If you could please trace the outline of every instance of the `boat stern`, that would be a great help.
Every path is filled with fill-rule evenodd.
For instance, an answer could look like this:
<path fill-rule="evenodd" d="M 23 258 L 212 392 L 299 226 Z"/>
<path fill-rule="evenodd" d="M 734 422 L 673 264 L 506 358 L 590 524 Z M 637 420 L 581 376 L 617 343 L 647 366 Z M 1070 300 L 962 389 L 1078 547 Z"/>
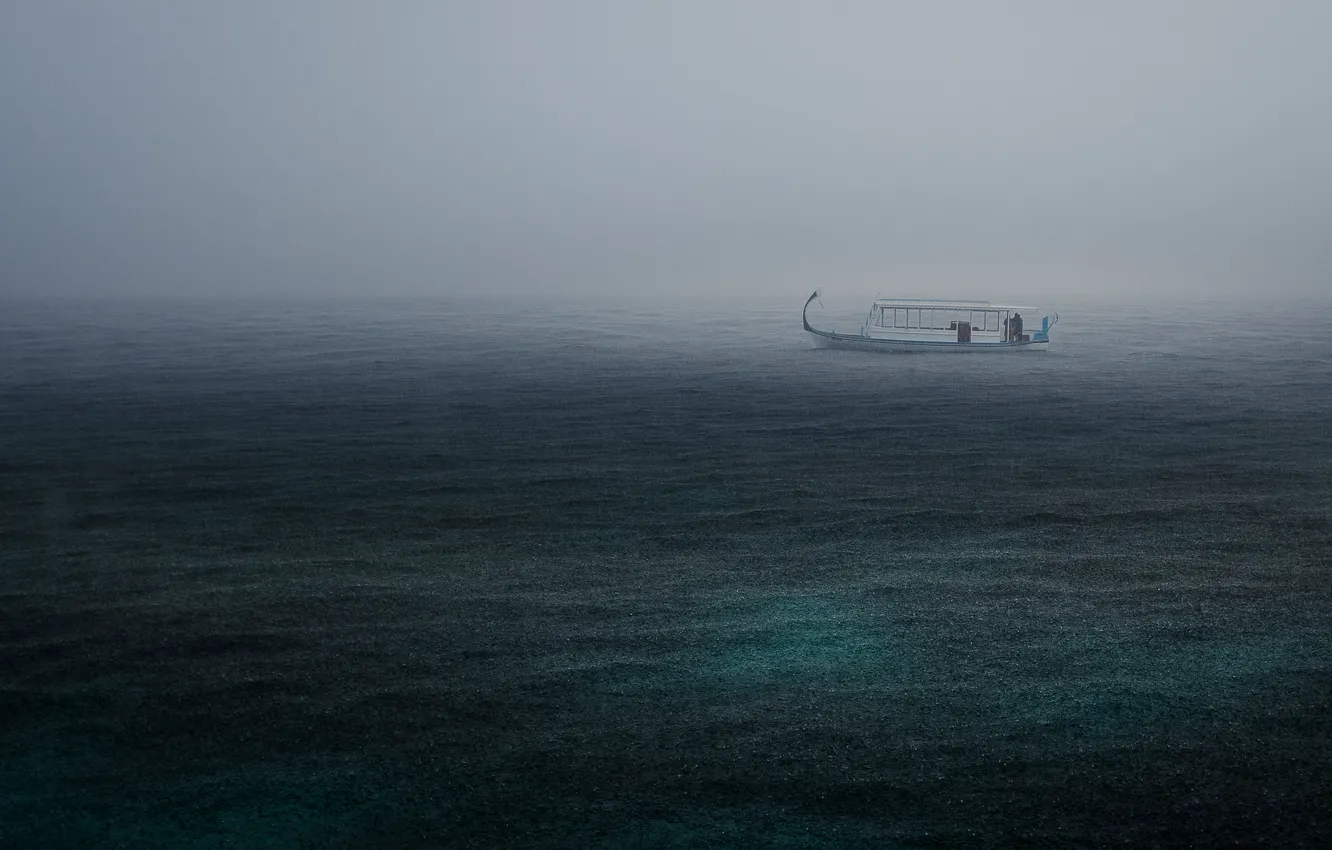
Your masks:
<path fill-rule="evenodd" d="M 1033 333 L 1031 336 L 1031 342 L 1036 343 L 1049 343 L 1049 333 L 1050 329 L 1058 319 L 1058 314 L 1055 314 L 1053 322 L 1049 315 L 1043 316 L 1041 330 Z"/>

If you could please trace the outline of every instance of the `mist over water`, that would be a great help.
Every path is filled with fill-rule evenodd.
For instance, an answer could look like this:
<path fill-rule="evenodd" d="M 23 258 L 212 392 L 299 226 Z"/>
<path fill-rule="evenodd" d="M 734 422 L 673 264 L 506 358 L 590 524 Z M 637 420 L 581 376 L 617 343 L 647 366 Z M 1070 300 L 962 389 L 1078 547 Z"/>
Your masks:
<path fill-rule="evenodd" d="M 1326 49 L 1332 6 L 1319 0 L 1260 5 L 1240 0 L 1124 0 L 1092 10 L 1033 0 L 931 4 L 688 1 L 654 8 L 595 0 L 426 4 L 382 10 L 347 0 L 241 2 L 206 8 L 161 1 L 16 0 L 0 25 L 0 178 L 0 295 L 124 296 L 650 294 L 769 296 L 809 277 L 870 286 L 890 271 L 916 281 L 981 279 L 1018 297 L 1088 298 L 1099 292 L 1176 297 L 1315 296 L 1328 290 L 1332 220 L 1332 53 Z"/>
<path fill-rule="evenodd" d="M 0 847 L 852 847 L 1065 844 L 1318 844 L 1329 831 L 1329 554 L 1332 550 L 1331 120 L 1332 5 L 1314 0 L 992 4 L 495 2 L 416 4 L 18 0 L 0 15 Z M 813 349 L 798 320 L 809 286 L 829 285 L 816 325 L 855 331 L 876 285 L 890 276 L 897 295 L 1003 298 L 1059 310 L 1051 353 L 1016 357 L 875 356 Z"/>
<path fill-rule="evenodd" d="M 1006 357 L 881 356 L 813 349 L 799 328 L 799 302 L 474 301 L 16 303 L 0 317 L 0 846 L 483 847 L 848 846 L 1147 842 L 1315 844 L 1328 829 L 1331 718 L 1332 345 L 1316 309 L 1062 307 L 1049 354 Z M 829 302 L 815 323 L 853 329 L 864 316 Z"/>

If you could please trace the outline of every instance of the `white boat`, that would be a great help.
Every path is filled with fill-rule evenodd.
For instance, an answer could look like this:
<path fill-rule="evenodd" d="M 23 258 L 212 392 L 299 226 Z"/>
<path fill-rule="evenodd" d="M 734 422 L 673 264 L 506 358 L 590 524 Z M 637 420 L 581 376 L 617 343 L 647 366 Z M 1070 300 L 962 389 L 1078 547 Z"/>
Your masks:
<path fill-rule="evenodd" d="M 809 304 L 821 297 L 821 290 L 816 290 L 806 302 L 802 316 L 804 329 L 812 336 L 816 347 L 899 353 L 924 351 L 973 352 L 1001 352 L 1044 351 L 1048 349 L 1050 328 L 1058 321 L 1058 314 L 1042 316 L 1038 329 L 1028 329 L 1026 316 L 1035 316 L 1037 311 L 1030 308 L 976 301 L 881 298 L 875 300 L 859 334 L 841 333 L 811 327 L 807 315 Z"/>

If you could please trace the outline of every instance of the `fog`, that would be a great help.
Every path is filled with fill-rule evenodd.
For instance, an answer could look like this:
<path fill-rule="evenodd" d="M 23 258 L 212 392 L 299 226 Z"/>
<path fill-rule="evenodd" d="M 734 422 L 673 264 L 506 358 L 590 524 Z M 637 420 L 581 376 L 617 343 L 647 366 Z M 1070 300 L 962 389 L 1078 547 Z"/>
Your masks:
<path fill-rule="evenodd" d="M 647 295 L 802 296 L 811 290 L 1071 301 L 1093 297 L 1323 295 L 1332 287 L 1332 7 L 1324 2 L 913 3 L 537 2 L 100 2 L 7 0 L 0 13 L 0 295 Z"/>

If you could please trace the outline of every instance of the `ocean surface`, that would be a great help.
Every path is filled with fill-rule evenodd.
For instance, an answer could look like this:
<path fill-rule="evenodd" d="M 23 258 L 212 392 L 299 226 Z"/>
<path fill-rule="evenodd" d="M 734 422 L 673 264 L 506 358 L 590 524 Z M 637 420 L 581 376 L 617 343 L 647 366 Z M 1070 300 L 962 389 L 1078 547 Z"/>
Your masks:
<path fill-rule="evenodd" d="M 800 297 L 778 301 L 11 302 L 0 319 L 0 848 L 426 848 L 779 848 L 1150 845 L 1316 846 L 1332 831 L 1332 315 L 1330 305 L 1103 307 L 1062 305 L 1048 355 L 946 357 L 815 350 L 800 330 Z M 841 313 L 811 307 L 817 324 L 857 328 L 861 304 Z"/>

